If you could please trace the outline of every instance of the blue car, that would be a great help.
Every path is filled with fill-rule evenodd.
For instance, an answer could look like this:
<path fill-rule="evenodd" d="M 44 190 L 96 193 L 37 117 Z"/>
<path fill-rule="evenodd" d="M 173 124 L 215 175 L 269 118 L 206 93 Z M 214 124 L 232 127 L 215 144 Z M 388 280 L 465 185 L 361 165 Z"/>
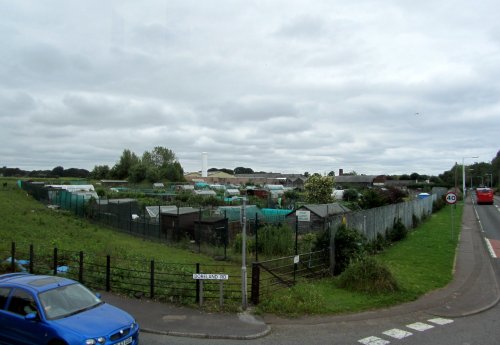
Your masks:
<path fill-rule="evenodd" d="M 56 276 L 35 275 L 26 273 L 13 273 L 0 275 L 0 344 L 87 345 L 139 345 L 139 327 L 133 317 L 124 311 L 106 303 L 80 283 L 67 278 Z"/>

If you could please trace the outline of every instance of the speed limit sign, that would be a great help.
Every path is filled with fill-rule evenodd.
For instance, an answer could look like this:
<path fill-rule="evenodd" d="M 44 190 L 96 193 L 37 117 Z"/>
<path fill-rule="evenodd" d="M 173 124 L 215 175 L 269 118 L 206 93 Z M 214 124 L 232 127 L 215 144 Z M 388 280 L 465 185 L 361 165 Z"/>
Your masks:
<path fill-rule="evenodd" d="M 457 201 L 457 195 L 453 192 L 448 192 L 445 197 L 447 203 L 450 204 L 455 204 Z"/>

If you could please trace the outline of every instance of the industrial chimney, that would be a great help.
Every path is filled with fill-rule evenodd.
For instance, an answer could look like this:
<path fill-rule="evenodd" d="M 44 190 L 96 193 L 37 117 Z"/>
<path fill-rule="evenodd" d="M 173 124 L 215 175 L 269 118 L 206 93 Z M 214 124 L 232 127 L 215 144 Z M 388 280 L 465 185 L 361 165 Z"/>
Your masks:
<path fill-rule="evenodd" d="M 208 154 L 207 152 L 203 152 L 202 155 L 202 177 L 204 178 L 208 177 Z"/>

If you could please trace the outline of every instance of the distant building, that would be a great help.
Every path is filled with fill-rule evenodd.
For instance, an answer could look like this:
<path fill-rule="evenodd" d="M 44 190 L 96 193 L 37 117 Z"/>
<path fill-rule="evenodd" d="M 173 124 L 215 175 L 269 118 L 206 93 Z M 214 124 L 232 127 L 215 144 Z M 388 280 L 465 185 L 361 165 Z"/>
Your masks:
<path fill-rule="evenodd" d="M 339 186 L 344 189 L 351 188 L 364 188 L 378 186 L 384 186 L 386 182 L 386 175 L 341 175 L 334 178 L 334 182 L 337 187 Z"/>

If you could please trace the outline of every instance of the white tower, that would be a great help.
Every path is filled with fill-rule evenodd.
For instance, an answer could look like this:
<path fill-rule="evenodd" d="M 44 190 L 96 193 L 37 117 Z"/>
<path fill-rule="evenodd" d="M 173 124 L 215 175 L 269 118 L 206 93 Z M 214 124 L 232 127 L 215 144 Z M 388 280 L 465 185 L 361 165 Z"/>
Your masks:
<path fill-rule="evenodd" d="M 208 177 L 208 154 L 207 152 L 203 152 L 202 155 L 202 177 Z"/>

